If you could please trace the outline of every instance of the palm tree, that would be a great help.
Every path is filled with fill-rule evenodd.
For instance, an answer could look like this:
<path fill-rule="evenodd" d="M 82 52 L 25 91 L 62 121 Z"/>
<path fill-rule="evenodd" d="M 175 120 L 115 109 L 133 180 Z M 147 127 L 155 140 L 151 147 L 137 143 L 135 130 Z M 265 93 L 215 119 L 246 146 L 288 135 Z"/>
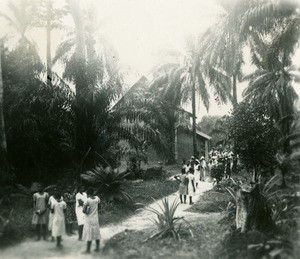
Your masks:
<path fill-rule="evenodd" d="M 294 49 L 295 45 L 299 40 L 299 13 L 297 13 L 297 6 L 296 2 L 282 0 L 276 1 L 235 0 L 237 1 L 218 1 L 223 8 L 224 12 L 216 24 L 209 28 L 200 39 L 201 53 L 202 57 L 212 66 L 220 70 L 224 73 L 232 78 L 232 99 L 234 106 L 237 102 L 237 91 L 236 87 L 237 81 L 242 79 L 241 67 L 243 63 L 243 48 L 250 37 L 257 31 L 265 35 L 270 33 L 277 27 L 285 23 L 285 31 L 278 40 L 284 48 Z"/>
<path fill-rule="evenodd" d="M 37 1 L 33 2 L 33 8 L 34 12 L 33 21 L 33 25 L 38 27 L 42 27 L 46 28 L 46 54 L 47 66 L 46 64 L 47 70 L 47 85 L 50 86 L 52 85 L 52 69 L 51 46 L 51 33 L 53 29 L 57 29 L 62 27 L 61 20 L 66 13 L 65 8 L 55 8 L 53 0 L 45 0 L 41 1 Z"/>
<path fill-rule="evenodd" d="M 207 109 L 209 109 L 209 99 L 208 84 L 213 87 L 214 94 L 219 97 L 221 102 L 226 102 L 229 95 L 229 87 L 230 83 L 228 78 L 214 68 L 207 66 L 202 61 L 195 43 L 192 39 L 187 40 L 187 53 L 184 55 L 181 54 L 181 59 L 185 59 L 185 64 L 176 63 L 168 63 L 158 66 L 153 72 L 155 77 L 149 87 L 150 95 L 155 101 L 156 99 L 157 107 L 161 107 L 162 111 L 160 114 L 164 114 L 167 119 L 162 122 L 162 128 L 163 135 L 168 136 L 167 143 L 173 146 L 168 149 L 170 150 L 174 150 L 175 130 L 180 120 L 181 110 L 181 105 L 192 99 L 193 121 L 192 127 L 193 131 L 193 152 L 196 157 L 197 155 L 196 136 L 196 113 L 195 108 L 196 96 L 202 101 Z M 170 153 L 169 161 L 174 161 L 174 152 Z"/>
<path fill-rule="evenodd" d="M 95 138 L 97 139 L 95 126 L 97 115 L 95 112 L 102 108 L 102 113 L 107 111 L 110 103 L 120 91 L 120 79 L 116 65 L 112 68 L 114 64 L 108 64 L 113 58 L 107 56 L 112 54 L 107 51 L 107 45 L 103 44 L 101 49 L 95 47 L 96 42 L 95 39 L 96 31 L 92 30 L 96 26 L 90 26 L 93 22 L 88 22 L 87 18 L 91 19 L 95 16 L 85 14 L 80 7 L 78 1 L 72 0 L 69 3 L 69 10 L 74 22 L 74 30 L 70 30 L 65 41 L 60 44 L 56 52 L 53 63 L 59 60 L 65 64 L 65 70 L 63 74 L 64 78 L 74 83 L 76 92 L 76 101 L 73 107 L 76 115 L 77 149 L 82 155 L 90 148 L 94 149 L 95 145 Z M 97 108 L 96 103 L 99 105 L 95 98 L 103 100 L 104 95 L 108 98 Z M 105 94 L 101 91 L 106 91 Z"/>
<path fill-rule="evenodd" d="M 269 112 L 272 118 L 279 123 L 282 119 L 284 120 L 280 131 L 284 134 L 290 134 L 289 121 L 293 115 L 294 111 L 294 103 L 297 98 L 297 95 L 292 85 L 292 81 L 295 80 L 299 81 L 300 77 L 299 70 L 292 65 L 291 61 L 291 57 L 288 50 L 281 51 L 281 50 L 274 48 L 275 41 L 274 40 L 269 43 L 263 41 L 260 36 L 256 38 L 255 43 L 251 44 L 252 59 L 252 63 L 256 65 L 257 70 L 244 78 L 245 80 L 249 80 L 249 86 L 245 89 L 244 94 L 245 98 L 249 100 L 254 100 L 259 103 L 260 102 L 269 103 Z"/>
<path fill-rule="evenodd" d="M 17 36 L 17 43 L 14 51 L 24 53 L 24 52 L 28 53 L 28 60 L 32 65 L 34 62 L 39 74 L 43 68 L 35 43 L 27 38 L 27 33 L 33 26 L 33 11 L 31 3 L 29 0 L 19 0 L 14 2 L 10 1 L 8 4 L 8 8 L 10 12 L 9 15 L 5 13 L 0 12 L 0 16 L 2 16 L 8 22 L 8 26 L 13 29 L 13 33 L 12 37 L 10 32 L 7 34 L 6 38 L 13 37 Z M 32 75 L 36 71 L 29 71 L 30 69 L 28 67 L 27 72 Z M 25 72 L 26 68 L 27 67 L 23 66 Z"/>
<path fill-rule="evenodd" d="M 14 4 L 11 0 L 8 4 L 9 11 L 11 12 L 11 16 L 6 14 L 7 13 L 0 12 L 0 15 L 6 19 L 8 23 L 8 25 L 14 29 L 19 35 L 21 40 L 22 39 L 27 39 L 25 34 L 31 29 L 32 25 L 32 11 L 31 7 L 30 2 L 29 0 L 21 0 L 17 1 L 14 1 Z"/>
<path fill-rule="evenodd" d="M 3 101 L 3 88 L 2 71 L 1 58 L 1 54 L 2 46 L 0 46 L 0 156 L 1 166 L 0 170 L 5 168 L 7 164 L 7 146 L 5 128 L 4 118 Z"/>
<path fill-rule="evenodd" d="M 240 25 L 241 15 L 248 6 L 251 1 L 245 0 L 240 1 L 219 1 L 219 3 L 223 9 L 223 12 L 217 22 L 206 31 L 199 39 L 199 43 L 201 56 L 205 63 L 216 69 L 225 76 L 231 77 L 231 87 L 232 91 L 231 95 L 231 99 L 234 106 L 237 104 L 237 80 L 240 80 L 242 76 L 241 71 L 241 67 L 244 62 L 243 53 L 243 49 L 245 37 L 240 30 Z"/>

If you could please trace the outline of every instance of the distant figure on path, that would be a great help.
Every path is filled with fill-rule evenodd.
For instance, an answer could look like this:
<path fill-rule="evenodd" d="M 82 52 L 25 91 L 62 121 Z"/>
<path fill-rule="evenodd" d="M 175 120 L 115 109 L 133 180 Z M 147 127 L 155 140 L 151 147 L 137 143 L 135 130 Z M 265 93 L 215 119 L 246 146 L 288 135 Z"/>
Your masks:
<path fill-rule="evenodd" d="M 49 197 L 48 193 L 43 191 L 43 188 L 41 184 L 38 187 L 38 192 L 33 195 L 33 204 L 34 212 L 32 220 L 32 224 L 36 226 L 37 240 L 40 240 L 42 235 L 44 240 L 46 240 L 47 228 L 47 206 Z"/>
<path fill-rule="evenodd" d="M 56 202 L 51 204 L 51 212 L 53 215 L 52 235 L 54 237 L 56 237 L 57 244 L 57 248 L 62 248 L 61 240 L 63 235 L 65 234 L 65 222 L 64 211 L 65 211 L 67 207 L 66 203 L 62 200 L 62 198 L 61 194 L 57 193 L 56 195 L 55 193 L 55 198 Z"/>
<path fill-rule="evenodd" d="M 67 191 L 64 195 L 64 201 L 65 201 L 67 206 L 65 214 L 66 227 L 66 231 L 68 235 L 70 235 L 74 234 L 72 231 L 72 223 L 76 221 L 75 206 L 74 207 L 75 201 L 75 195 L 76 194 L 72 193 L 72 189 L 71 186 L 69 186 L 67 187 Z"/>
<path fill-rule="evenodd" d="M 183 203 L 183 200 L 186 205 L 186 199 L 188 192 L 188 183 L 189 181 L 186 172 L 184 168 L 182 168 L 181 171 L 181 175 L 176 175 L 174 178 L 180 182 L 179 187 L 179 195 L 181 203 Z"/>
<path fill-rule="evenodd" d="M 78 240 L 82 240 L 83 227 L 84 225 L 85 215 L 83 212 L 83 206 L 84 202 L 87 198 L 87 194 L 83 191 L 85 190 L 84 186 L 80 186 L 79 188 L 79 192 L 76 194 L 75 199 L 76 199 L 75 210 L 77 219 L 78 227 L 78 232 L 79 236 Z"/>
<path fill-rule="evenodd" d="M 83 231 L 83 237 L 86 242 L 87 240 L 87 248 L 85 252 L 83 253 L 90 253 L 91 245 L 92 241 L 95 240 L 96 242 L 96 247 L 95 251 L 98 252 L 100 247 L 100 231 L 98 213 L 98 205 L 100 202 L 100 198 L 96 196 L 94 196 L 94 192 L 92 188 L 87 189 L 87 198 L 84 203 L 83 211 L 86 215 Z"/>
<path fill-rule="evenodd" d="M 185 171 L 185 173 L 187 173 L 187 169 L 186 160 L 184 159 L 182 159 L 182 169 L 186 170 Z"/>
<path fill-rule="evenodd" d="M 195 181 L 195 185 L 197 189 L 200 179 L 200 161 L 197 159 L 195 159 L 194 173 Z"/>
<path fill-rule="evenodd" d="M 206 162 L 203 156 L 200 158 L 200 179 L 201 181 L 205 181 L 206 175 Z"/>
<path fill-rule="evenodd" d="M 194 169 L 191 167 L 189 170 L 189 172 L 187 176 L 189 180 L 188 185 L 188 190 L 189 200 L 189 204 L 192 205 L 193 203 L 192 198 L 195 194 L 196 189 L 195 188 L 195 184 Z"/>

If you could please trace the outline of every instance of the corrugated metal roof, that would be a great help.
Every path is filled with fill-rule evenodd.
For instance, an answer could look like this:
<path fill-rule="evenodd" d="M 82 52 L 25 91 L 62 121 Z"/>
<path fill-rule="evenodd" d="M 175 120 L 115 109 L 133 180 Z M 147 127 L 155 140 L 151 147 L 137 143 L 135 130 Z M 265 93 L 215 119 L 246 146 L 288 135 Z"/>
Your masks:
<path fill-rule="evenodd" d="M 196 130 L 196 134 L 197 134 L 203 137 L 204 138 L 208 139 L 209 141 L 211 138 L 213 138 L 208 135 L 198 130 Z"/>

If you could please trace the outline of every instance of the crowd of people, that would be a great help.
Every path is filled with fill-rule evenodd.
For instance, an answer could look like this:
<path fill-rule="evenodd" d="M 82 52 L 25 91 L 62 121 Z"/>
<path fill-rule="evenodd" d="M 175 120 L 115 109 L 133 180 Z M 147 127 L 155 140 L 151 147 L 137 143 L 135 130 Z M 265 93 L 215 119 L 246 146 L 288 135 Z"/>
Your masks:
<path fill-rule="evenodd" d="M 87 247 L 85 253 L 90 253 L 91 245 L 94 239 L 96 243 L 96 247 L 95 251 L 99 251 L 100 247 L 100 231 L 98 215 L 98 206 L 100 202 L 99 197 L 95 196 L 93 189 L 89 188 L 85 191 L 84 187 L 80 186 L 77 193 L 72 191 L 71 187 L 68 187 L 63 195 L 57 188 L 53 188 L 51 195 L 44 191 L 42 185 L 39 185 L 37 192 L 33 194 L 33 205 L 34 211 L 32 219 L 32 224 L 36 226 L 37 241 L 38 240 L 42 239 L 47 240 L 48 233 L 51 233 L 51 241 L 56 241 L 57 248 L 62 248 L 62 237 L 66 232 L 69 236 L 73 234 L 72 227 L 73 223 L 77 221 L 78 227 L 78 241 L 85 240 L 87 243 Z"/>
<path fill-rule="evenodd" d="M 239 164 L 239 159 L 238 155 L 235 155 L 232 151 L 228 150 L 219 151 L 213 148 L 209 153 L 209 159 L 207 163 L 203 155 L 198 159 L 191 155 L 191 159 L 186 162 L 185 158 L 182 161 L 182 165 L 181 174 L 173 177 L 180 182 L 179 187 L 179 192 L 180 202 L 186 204 L 187 196 L 189 197 L 189 204 L 193 204 L 192 200 L 197 188 L 199 187 L 199 182 L 202 181 L 213 180 L 214 183 L 219 181 L 221 179 L 211 179 L 215 177 L 211 172 L 217 167 L 221 167 L 222 175 L 219 177 L 224 178 L 230 178 L 232 172 L 236 171 Z"/>
<path fill-rule="evenodd" d="M 219 151 L 213 148 L 209 153 L 209 165 L 210 171 L 219 165 L 223 168 L 223 174 L 225 178 L 230 178 L 232 173 L 237 171 L 237 169 L 239 165 L 239 156 L 234 154 L 231 150 L 224 149 L 223 151 Z"/>
<path fill-rule="evenodd" d="M 182 162 L 181 175 L 174 176 L 176 177 L 174 178 L 180 182 L 179 187 L 179 192 L 180 202 L 186 204 L 186 200 L 188 195 L 189 197 L 189 204 L 192 205 L 193 203 L 192 199 L 196 192 L 196 188 L 200 187 L 199 186 L 199 182 L 201 181 L 205 181 L 206 180 L 206 176 L 207 168 L 206 162 L 203 156 L 199 159 L 195 159 L 193 155 L 190 160 L 186 162 L 183 158 Z"/>

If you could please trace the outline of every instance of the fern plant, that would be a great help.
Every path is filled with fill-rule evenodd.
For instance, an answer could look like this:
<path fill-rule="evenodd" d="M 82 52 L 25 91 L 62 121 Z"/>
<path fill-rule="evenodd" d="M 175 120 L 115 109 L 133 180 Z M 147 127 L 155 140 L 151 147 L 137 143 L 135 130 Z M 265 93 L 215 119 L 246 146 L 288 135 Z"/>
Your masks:
<path fill-rule="evenodd" d="M 176 218 L 175 213 L 179 205 L 179 203 L 178 199 L 175 199 L 172 203 L 167 199 L 169 198 L 164 198 L 162 201 L 162 205 L 160 205 L 157 201 L 158 209 L 156 209 L 152 207 L 146 207 L 145 209 L 155 214 L 157 218 L 155 219 L 151 219 L 151 221 L 155 224 L 157 228 L 157 232 L 150 236 L 146 241 L 149 240 L 155 240 L 161 238 L 172 237 L 176 240 L 180 240 L 180 234 L 181 230 L 182 222 L 187 222 L 185 223 L 190 224 L 183 218 L 185 217 L 177 217 Z M 190 228 L 189 227 L 189 232 L 193 238 L 193 234 Z"/>
<path fill-rule="evenodd" d="M 85 173 L 81 174 L 81 179 L 86 182 L 94 188 L 95 188 L 97 193 L 103 198 L 108 201 L 119 200 L 131 200 L 131 196 L 123 190 L 123 186 L 125 178 L 130 174 L 125 172 L 121 174 L 117 169 L 113 169 L 110 167 L 105 168 L 97 166 L 90 171 L 86 171 Z"/>

